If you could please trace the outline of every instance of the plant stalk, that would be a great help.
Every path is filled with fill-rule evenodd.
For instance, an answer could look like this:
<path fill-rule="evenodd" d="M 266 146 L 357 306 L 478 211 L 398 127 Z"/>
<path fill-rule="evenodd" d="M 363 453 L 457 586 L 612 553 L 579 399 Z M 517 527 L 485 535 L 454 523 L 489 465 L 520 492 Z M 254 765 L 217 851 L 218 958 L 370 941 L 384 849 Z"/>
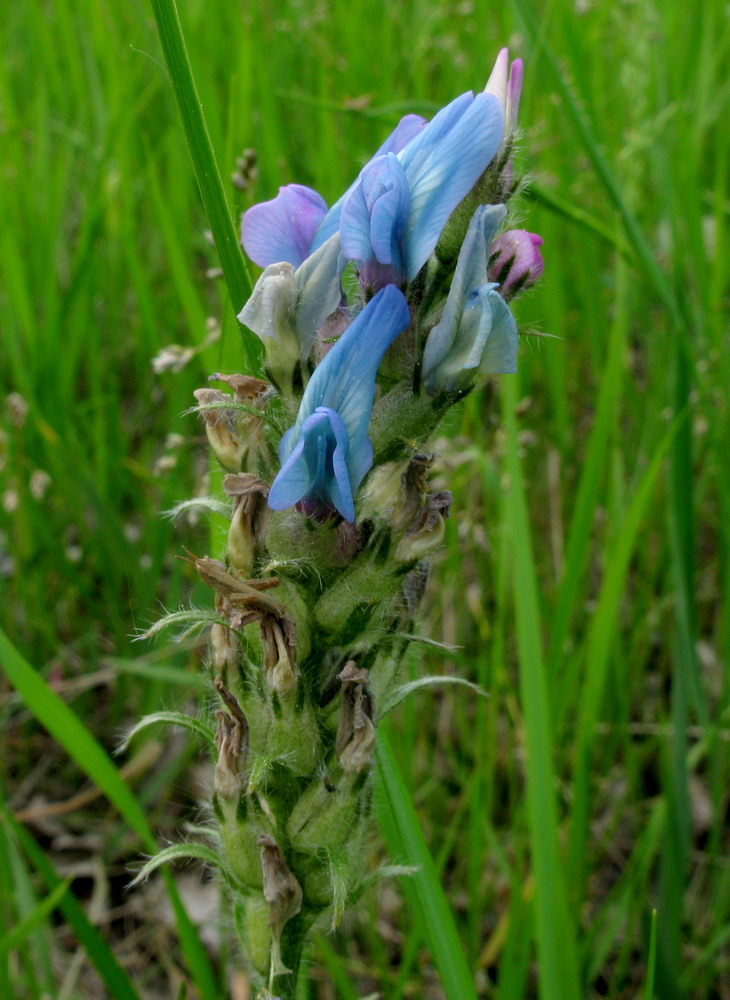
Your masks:
<path fill-rule="evenodd" d="M 251 294 L 252 284 L 241 253 L 216 160 L 198 96 L 176 6 L 174 0 L 151 0 L 152 7 L 165 59 L 183 126 L 196 178 L 233 308 L 237 313 Z M 258 376 L 262 373 L 262 349 L 258 337 L 241 325 L 245 371 Z"/>

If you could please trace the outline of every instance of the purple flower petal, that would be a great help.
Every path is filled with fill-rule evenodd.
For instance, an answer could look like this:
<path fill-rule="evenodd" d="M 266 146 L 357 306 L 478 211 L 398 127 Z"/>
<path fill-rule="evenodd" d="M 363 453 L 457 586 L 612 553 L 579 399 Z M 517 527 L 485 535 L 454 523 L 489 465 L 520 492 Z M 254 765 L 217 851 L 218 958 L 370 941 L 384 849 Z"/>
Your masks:
<path fill-rule="evenodd" d="M 502 294 L 515 293 L 534 284 L 542 274 L 544 263 L 539 248 L 544 242 L 540 236 L 524 230 L 508 230 L 500 235 L 491 245 L 490 254 L 492 261 L 489 270 L 489 280 L 500 283 Z"/>
<path fill-rule="evenodd" d="M 327 205 L 317 192 L 305 186 L 294 184 L 280 188 L 276 198 L 256 205 L 245 212 L 242 221 L 242 244 L 248 255 L 255 263 L 264 268 L 274 263 L 287 262 L 297 268 L 310 254 L 314 236 L 327 212 Z"/>
<path fill-rule="evenodd" d="M 420 115 L 410 114 L 404 116 L 391 134 L 375 154 L 373 158 L 392 152 L 397 153 L 404 149 L 427 124 L 427 120 Z"/>

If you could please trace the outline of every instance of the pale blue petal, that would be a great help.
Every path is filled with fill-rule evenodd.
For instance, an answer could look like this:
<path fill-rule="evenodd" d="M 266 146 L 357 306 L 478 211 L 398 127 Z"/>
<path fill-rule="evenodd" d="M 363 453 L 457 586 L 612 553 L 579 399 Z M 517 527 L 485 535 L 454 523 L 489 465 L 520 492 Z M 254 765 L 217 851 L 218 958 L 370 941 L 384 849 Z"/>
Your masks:
<path fill-rule="evenodd" d="M 487 296 L 494 286 L 486 285 L 472 291 L 464 303 L 456 321 L 449 320 L 447 327 L 443 317 L 439 326 L 432 331 L 424 351 L 423 382 L 427 391 L 432 395 L 442 391 L 455 392 L 468 388 L 471 384 L 482 359 L 482 353 L 490 335 L 492 327 L 492 308 Z M 434 347 L 446 348 L 436 357 Z"/>
<path fill-rule="evenodd" d="M 338 412 L 345 424 L 351 443 L 357 437 L 366 433 L 373 401 L 376 374 L 384 353 L 399 333 L 407 327 L 410 321 L 408 306 L 402 293 L 395 285 L 387 285 L 363 309 L 315 370 L 307 386 L 301 403 L 299 421 L 320 406 L 330 407 Z"/>
<path fill-rule="evenodd" d="M 405 173 L 394 152 L 370 162 L 362 171 L 359 182 L 353 187 L 343 203 L 339 229 L 342 237 L 342 252 L 348 260 L 367 261 L 374 257 L 382 264 L 394 264 L 397 268 L 401 261 L 400 243 L 408 217 L 410 195 Z"/>
<path fill-rule="evenodd" d="M 502 141 L 504 118 L 503 105 L 491 94 L 479 94 L 453 124 L 451 130 L 441 138 L 439 146 L 406 167 L 411 193 L 411 209 L 404 237 L 404 252 L 408 279 L 414 278 L 432 252 L 451 213 L 474 186 L 497 152 Z M 418 143 L 429 129 L 424 129 L 413 142 Z"/>
<path fill-rule="evenodd" d="M 316 334 L 326 320 L 338 307 L 341 301 L 341 285 L 340 280 L 345 261 L 341 253 L 339 237 L 335 235 L 305 260 L 295 274 L 298 296 L 296 311 L 296 329 L 301 347 L 300 356 L 303 361 L 308 357 Z"/>
<path fill-rule="evenodd" d="M 374 260 L 384 264 L 392 264 L 399 272 L 402 268 L 401 240 L 409 214 L 410 198 L 408 182 L 404 171 L 395 154 L 391 153 L 371 161 L 362 171 L 360 179 L 345 199 L 340 225 L 343 252 L 346 258 L 362 262 Z"/>
<path fill-rule="evenodd" d="M 312 241 L 311 248 L 312 251 L 316 250 L 335 234 L 339 231 L 340 220 L 343 204 L 345 199 L 352 189 L 354 183 L 348 190 L 329 210 L 323 219 Z"/>
<path fill-rule="evenodd" d="M 335 446 L 331 456 L 331 470 L 327 469 L 326 496 L 344 519 L 351 522 L 355 521 L 353 493 L 360 481 L 353 485 L 349 464 L 352 460 L 351 447 L 345 426 L 339 416 L 334 410 L 322 408 L 318 412 L 327 412 L 331 428 L 335 441 Z"/>
<path fill-rule="evenodd" d="M 479 368 L 485 347 L 493 331 L 493 313 L 489 298 L 492 288 L 488 285 L 484 285 L 472 292 L 462 314 L 458 337 L 457 348 L 461 347 L 455 358 L 461 370 L 467 373 Z"/>
<path fill-rule="evenodd" d="M 399 154 L 399 159 L 407 171 L 418 170 L 425 160 L 455 126 L 474 101 L 474 96 L 472 92 L 466 92 L 453 100 L 438 112 L 430 122 L 407 145 Z"/>
<path fill-rule="evenodd" d="M 479 206 L 473 215 L 460 251 L 455 272 L 441 319 L 429 334 L 424 351 L 422 368 L 424 380 L 429 383 L 433 372 L 451 352 L 458 334 L 459 342 L 466 343 L 463 327 L 463 313 L 468 304 L 471 293 L 486 282 L 490 246 L 495 233 L 506 213 L 506 208 L 502 205 Z M 497 287 L 492 284 L 488 288 Z"/>
<path fill-rule="evenodd" d="M 514 319 L 508 306 L 496 290 L 492 288 L 487 293 L 491 309 L 491 331 L 484 350 L 479 368 L 480 374 L 514 373 L 517 369 L 518 330 Z"/>
<path fill-rule="evenodd" d="M 280 461 L 284 464 L 294 449 L 297 442 L 298 427 L 295 425 L 287 430 L 281 438 L 278 449 Z"/>
<path fill-rule="evenodd" d="M 255 205 L 244 213 L 241 230 L 243 247 L 250 258 L 261 267 L 284 261 L 297 267 L 309 256 L 314 236 L 327 212 L 327 205 L 317 192 L 305 186 L 293 184 L 280 188 L 278 195 L 272 200 Z"/>
<path fill-rule="evenodd" d="M 286 509 L 303 500 L 335 508 L 346 520 L 354 521 L 354 504 L 348 468 L 349 443 L 346 429 L 338 414 L 329 408 L 319 408 L 302 423 L 297 443 L 275 479 L 269 495 L 269 506 L 276 510 Z"/>
<path fill-rule="evenodd" d="M 269 497 L 269 506 L 278 511 L 304 500 L 330 504 L 347 520 L 354 521 L 353 495 L 372 463 L 372 447 L 367 436 L 378 366 L 389 345 L 411 320 L 405 297 L 395 285 L 388 285 L 371 300 L 336 343 L 315 370 L 304 393 L 296 423 L 283 436 L 278 450 L 283 466 L 274 481 Z"/>
<path fill-rule="evenodd" d="M 383 192 L 372 202 L 370 226 L 370 241 L 375 259 L 382 264 L 390 264 L 400 273 L 403 268 L 401 243 L 409 214 L 411 199 L 408 182 L 404 171 L 395 154 L 389 153 L 385 160 L 379 181 L 384 187 Z"/>
<path fill-rule="evenodd" d="M 506 215 L 508 209 L 502 204 L 479 206 L 472 217 L 460 251 L 449 295 L 464 299 L 471 290 L 485 283 L 487 278 L 490 249 L 496 232 Z"/>
<path fill-rule="evenodd" d="M 303 433 L 274 480 L 268 498 L 268 504 L 271 509 L 282 510 L 292 506 L 298 502 L 313 489 L 315 482 L 315 476 L 308 463 L 305 449 L 308 443 L 306 435 Z"/>
<path fill-rule="evenodd" d="M 340 230 L 342 241 L 342 250 L 346 259 L 353 260 L 366 260 L 371 256 L 370 229 L 370 214 L 364 186 L 357 184 L 350 189 L 344 200 L 341 213 Z"/>

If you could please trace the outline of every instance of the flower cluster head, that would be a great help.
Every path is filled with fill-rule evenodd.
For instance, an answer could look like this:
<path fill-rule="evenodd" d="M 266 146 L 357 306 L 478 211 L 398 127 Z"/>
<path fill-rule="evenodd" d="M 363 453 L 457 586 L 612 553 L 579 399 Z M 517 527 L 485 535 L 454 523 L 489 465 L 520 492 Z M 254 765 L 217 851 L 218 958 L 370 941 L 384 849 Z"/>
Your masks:
<path fill-rule="evenodd" d="M 223 387 L 198 389 L 195 396 L 211 447 L 227 473 L 222 480 L 228 503 L 198 497 L 202 504 L 230 517 L 225 562 L 207 556 L 190 558 L 201 580 L 216 592 L 211 664 L 218 698 L 214 806 L 217 823 L 216 854 L 231 885 L 250 964 L 275 992 L 293 996 L 302 938 L 329 907 L 336 927 L 348 898 L 356 898 L 364 884 L 363 836 L 371 798 L 369 777 L 378 722 L 413 686 L 397 687 L 397 675 L 427 582 L 429 555 L 442 544 L 453 498 L 447 489 L 431 489 L 429 441 L 446 411 L 489 374 L 515 371 L 519 333 L 510 307 L 514 297 L 537 280 L 543 268 L 540 236 L 510 226 L 508 202 L 515 189 L 513 153 L 523 65 L 501 50 L 483 93 L 462 93 L 428 121 L 413 113 L 404 117 L 338 200 L 330 207 L 317 192 L 295 183 L 244 213 L 242 245 L 262 272 L 238 317 L 265 345 L 265 379 L 216 372 L 211 379 Z"/>
<path fill-rule="evenodd" d="M 536 281 L 542 271 L 541 238 L 523 230 L 503 230 L 513 175 L 512 156 L 522 81 L 522 63 L 501 50 L 483 93 L 462 93 L 428 121 L 416 114 L 404 117 L 340 199 L 330 207 L 316 191 L 295 183 L 282 188 L 273 200 L 252 206 L 242 219 L 242 243 L 250 258 L 264 270 L 239 317 L 266 345 L 266 370 L 291 425 L 278 441 L 278 467 L 267 501 L 273 511 L 291 508 L 321 521 L 336 516 L 355 523 L 360 489 L 374 462 L 403 459 L 432 433 L 446 408 L 467 393 L 484 374 L 515 371 L 518 335 L 508 301 Z M 346 295 L 342 280 L 346 267 L 357 275 L 357 286 Z"/>

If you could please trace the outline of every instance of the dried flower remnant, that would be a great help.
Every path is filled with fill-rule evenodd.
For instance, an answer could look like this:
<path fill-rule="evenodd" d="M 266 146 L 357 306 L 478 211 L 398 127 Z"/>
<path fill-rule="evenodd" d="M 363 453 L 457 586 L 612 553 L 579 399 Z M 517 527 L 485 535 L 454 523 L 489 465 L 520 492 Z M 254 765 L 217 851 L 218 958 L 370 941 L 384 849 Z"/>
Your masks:
<path fill-rule="evenodd" d="M 216 712 L 217 723 L 216 740 L 219 755 L 214 774 L 214 786 L 215 794 L 231 801 L 237 801 L 243 788 L 244 770 L 248 748 L 249 726 L 238 702 L 231 692 L 226 688 L 220 678 L 216 678 L 215 686 L 229 711 L 220 710 Z"/>
<path fill-rule="evenodd" d="M 335 750 L 340 764 L 346 773 L 361 773 L 370 765 L 375 742 L 374 710 L 372 696 L 368 686 L 369 675 L 367 669 L 358 669 L 353 661 L 350 661 L 338 676 L 342 684 L 342 704 L 338 729 L 335 744 Z"/>
<path fill-rule="evenodd" d="M 264 897 L 269 906 L 269 914 L 268 923 L 272 939 L 272 956 L 271 963 L 273 976 L 290 974 L 291 970 L 284 965 L 281 955 L 281 936 L 285 924 L 300 912 L 303 898 L 301 886 L 289 868 L 279 847 L 274 838 L 267 834 L 262 834 L 259 838 L 258 843 L 261 849 L 261 860 L 264 884 Z"/>

